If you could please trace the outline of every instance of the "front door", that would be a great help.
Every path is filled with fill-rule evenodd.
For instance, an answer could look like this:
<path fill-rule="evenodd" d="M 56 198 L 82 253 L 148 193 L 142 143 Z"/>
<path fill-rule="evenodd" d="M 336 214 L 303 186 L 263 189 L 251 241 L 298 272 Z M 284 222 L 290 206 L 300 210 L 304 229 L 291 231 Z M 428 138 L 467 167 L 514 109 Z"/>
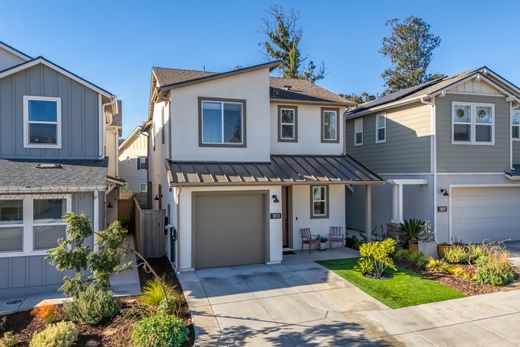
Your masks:
<path fill-rule="evenodd" d="M 289 203 L 290 205 L 289 196 L 289 187 L 283 185 L 282 190 L 282 227 L 283 245 L 284 249 L 289 247 L 289 228 L 290 230 L 289 221 L 289 210 L 290 212 Z"/>

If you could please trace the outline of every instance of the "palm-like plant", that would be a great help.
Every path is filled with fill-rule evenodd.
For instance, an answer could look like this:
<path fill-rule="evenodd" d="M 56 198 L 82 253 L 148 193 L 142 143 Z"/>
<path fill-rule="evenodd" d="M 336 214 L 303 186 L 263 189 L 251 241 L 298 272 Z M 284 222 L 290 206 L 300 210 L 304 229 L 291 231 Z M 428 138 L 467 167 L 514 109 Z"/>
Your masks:
<path fill-rule="evenodd" d="M 409 219 L 404 220 L 404 223 L 401 223 L 401 227 L 405 234 L 405 243 L 409 243 L 410 242 L 415 243 L 418 239 L 418 235 L 421 233 L 425 226 L 426 222 L 422 220 L 413 218 Z"/>

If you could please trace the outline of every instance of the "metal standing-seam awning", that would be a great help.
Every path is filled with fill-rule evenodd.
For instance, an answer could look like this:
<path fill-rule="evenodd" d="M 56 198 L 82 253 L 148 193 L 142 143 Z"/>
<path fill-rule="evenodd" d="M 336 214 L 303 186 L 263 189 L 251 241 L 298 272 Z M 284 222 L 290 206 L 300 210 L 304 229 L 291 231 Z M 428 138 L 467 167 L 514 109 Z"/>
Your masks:
<path fill-rule="evenodd" d="M 170 186 L 196 186 L 219 185 L 260 185 L 273 184 L 287 185 L 320 183 L 327 184 L 342 184 L 357 185 L 380 184 L 385 181 L 372 171 L 348 155 L 271 155 L 271 162 L 243 162 L 185 161 L 165 161 Z"/>

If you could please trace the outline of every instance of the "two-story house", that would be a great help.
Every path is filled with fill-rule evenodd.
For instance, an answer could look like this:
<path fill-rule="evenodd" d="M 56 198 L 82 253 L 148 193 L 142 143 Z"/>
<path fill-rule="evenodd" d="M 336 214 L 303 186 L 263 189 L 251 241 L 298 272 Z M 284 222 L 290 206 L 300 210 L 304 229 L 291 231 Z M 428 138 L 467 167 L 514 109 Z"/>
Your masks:
<path fill-rule="evenodd" d="M 178 271 L 209 267 L 258 263 L 276 263 L 282 261 L 284 248 L 301 249 L 300 228 L 310 228 L 313 234 L 328 236 L 330 226 L 346 227 L 345 190 L 360 185 L 369 186 L 383 183 L 379 177 L 345 153 L 343 114 L 351 102 L 307 81 L 270 77 L 270 73 L 280 62 L 271 62 L 220 73 L 164 68 L 152 68 L 149 120 L 146 128 L 149 136 L 149 195 L 154 208 L 165 209 L 174 238 L 170 237 L 165 250 Z M 366 204 L 370 211 L 370 198 Z"/>
<path fill-rule="evenodd" d="M 514 169 L 520 161 L 520 89 L 485 66 L 455 76 L 443 78 L 421 84 L 380 98 L 362 105 L 346 113 L 346 138 L 347 152 L 375 171 L 389 183 L 373 190 L 373 226 L 402 222 L 406 218 L 419 218 L 430 221 L 435 229 L 437 242 L 479 242 L 483 240 L 520 240 L 520 177 Z M 347 194 L 347 216 L 348 226 L 355 229 L 362 229 L 364 224 L 362 207 L 365 196 L 363 189 L 357 187 Z"/>
<path fill-rule="evenodd" d="M 119 146 L 119 177 L 125 180 L 127 190 L 132 193 L 144 193 L 147 189 L 147 148 L 148 140 L 143 131 L 142 126 L 137 126 L 132 132 Z"/>
<path fill-rule="evenodd" d="M 65 225 L 61 219 L 66 212 L 87 213 L 94 231 L 98 231 L 117 217 L 117 189 L 121 182 L 117 177 L 117 144 L 121 122 L 121 116 L 116 97 L 107 91 L 51 62 L 43 57 L 33 58 L 5 44 L 0 41 L 0 296 L 19 295 L 56 289 L 60 285 L 63 274 L 55 270 L 45 258 L 49 248 L 57 246 L 57 240 L 65 236 Z M 88 243 L 95 248 L 95 240 L 91 239 Z"/>

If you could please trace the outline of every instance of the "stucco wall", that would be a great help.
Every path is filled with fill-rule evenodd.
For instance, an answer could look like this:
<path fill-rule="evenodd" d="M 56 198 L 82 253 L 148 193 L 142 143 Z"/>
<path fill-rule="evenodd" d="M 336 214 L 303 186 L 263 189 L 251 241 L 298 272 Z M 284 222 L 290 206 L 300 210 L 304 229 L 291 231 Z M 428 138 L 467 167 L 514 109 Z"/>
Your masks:
<path fill-rule="evenodd" d="M 270 134 L 269 105 L 269 85 L 268 70 L 267 68 L 202 83 L 171 90 L 173 128 L 172 139 L 172 156 L 174 160 L 207 161 L 269 161 L 269 138 Z M 246 100 L 246 135 L 247 146 L 234 148 L 224 147 L 199 147 L 199 127 L 198 114 L 199 110 L 198 97 L 227 98 Z"/>
<path fill-rule="evenodd" d="M 277 103 L 271 103 L 270 108 L 270 112 L 271 154 L 340 154 L 344 152 L 344 146 L 343 142 L 344 128 L 343 115 L 345 108 L 340 108 L 338 116 L 340 120 L 339 125 L 339 143 L 321 143 L 321 110 L 322 106 L 316 105 L 295 104 L 285 103 L 281 104 Z M 297 106 L 297 142 L 278 142 L 279 125 L 278 127 L 278 109 L 279 105 L 292 106 Z"/>

